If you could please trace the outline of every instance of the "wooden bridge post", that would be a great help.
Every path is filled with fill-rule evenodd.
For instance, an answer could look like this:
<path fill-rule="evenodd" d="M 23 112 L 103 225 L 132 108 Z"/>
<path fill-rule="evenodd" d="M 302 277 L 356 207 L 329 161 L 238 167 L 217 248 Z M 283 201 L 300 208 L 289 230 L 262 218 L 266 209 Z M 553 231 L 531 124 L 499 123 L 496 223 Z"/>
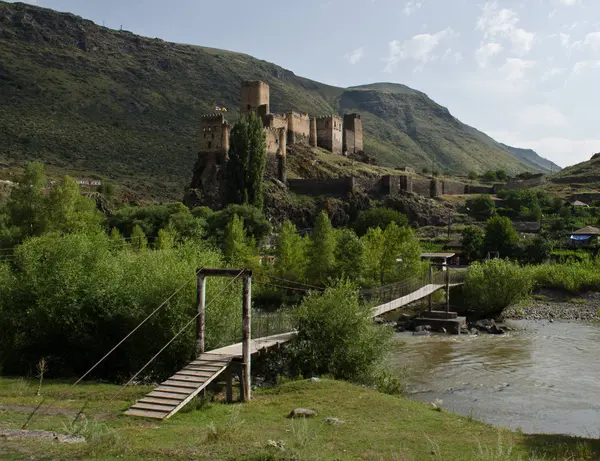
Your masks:
<path fill-rule="evenodd" d="M 243 389 L 241 401 L 243 402 L 251 399 L 251 314 L 251 285 L 252 271 L 246 271 L 244 275 L 243 286 L 243 351 L 242 387 Z"/>
<path fill-rule="evenodd" d="M 433 266 L 434 265 L 430 264 L 429 269 L 429 283 L 430 285 L 433 284 Z M 429 294 L 428 299 L 429 307 L 429 311 L 432 311 L 432 294 Z"/>
<path fill-rule="evenodd" d="M 202 274 L 198 274 L 197 283 L 197 312 L 198 314 L 196 320 L 196 357 L 205 352 L 205 317 L 206 295 L 206 277 Z"/>
<path fill-rule="evenodd" d="M 445 266 L 446 274 L 446 312 L 450 312 L 450 290 L 449 292 L 450 284 L 450 271 L 449 267 Z"/>

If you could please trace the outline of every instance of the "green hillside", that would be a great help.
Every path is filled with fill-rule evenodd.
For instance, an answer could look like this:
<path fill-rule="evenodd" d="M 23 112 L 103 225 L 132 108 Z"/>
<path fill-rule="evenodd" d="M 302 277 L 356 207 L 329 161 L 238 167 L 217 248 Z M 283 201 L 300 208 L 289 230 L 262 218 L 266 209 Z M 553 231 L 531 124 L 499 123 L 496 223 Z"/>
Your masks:
<path fill-rule="evenodd" d="M 139 193 L 142 197 L 158 199 L 180 198 L 190 179 L 197 154 L 197 131 L 200 115 L 214 111 L 215 104 L 229 108 L 228 119 L 236 121 L 240 82 L 247 79 L 266 81 L 270 85 L 272 112 L 296 110 L 318 115 L 335 112 L 356 111 L 362 114 L 365 128 L 365 150 L 383 166 L 430 167 L 434 157 L 439 170 L 453 174 L 464 174 L 470 170 L 481 172 L 491 168 L 504 168 L 513 173 L 526 170 L 544 170 L 543 161 L 525 161 L 505 147 L 454 118 L 447 109 L 437 104 L 422 93 L 399 84 L 381 83 L 346 89 L 326 85 L 300 77 L 278 66 L 240 53 L 172 43 L 105 28 L 76 16 L 24 4 L 0 2 L 0 163 L 13 167 L 28 159 L 42 159 L 52 171 L 113 180 Z"/>
<path fill-rule="evenodd" d="M 594 154 L 590 160 L 566 168 L 558 173 L 551 176 L 549 181 L 546 183 L 545 188 L 557 194 L 568 198 L 576 194 L 583 196 L 589 194 L 597 197 L 600 193 L 600 154 Z M 592 199 L 597 201 L 597 198 Z"/>

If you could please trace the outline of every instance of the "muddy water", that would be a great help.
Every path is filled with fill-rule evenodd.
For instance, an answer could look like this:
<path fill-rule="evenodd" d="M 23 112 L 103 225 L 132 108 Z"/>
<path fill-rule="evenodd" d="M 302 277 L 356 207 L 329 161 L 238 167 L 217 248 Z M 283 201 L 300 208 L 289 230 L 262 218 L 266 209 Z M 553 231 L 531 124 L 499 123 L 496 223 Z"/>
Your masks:
<path fill-rule="evenodd" d="M 527 433 L 560 433 L 591 437 L 600 437 L 600 325 L 585 323 L 519 321 L 510 323 L 516 330 L 502 336 L 487 335 L 475 336 L 413 336 L 409 333 L 397 333 L 390 365 L 406 370 L 407 382 L 407 394 L 412 398 L 427 402 L 442 400 L 445 409 L 498 426 L 520 429 Z"/>

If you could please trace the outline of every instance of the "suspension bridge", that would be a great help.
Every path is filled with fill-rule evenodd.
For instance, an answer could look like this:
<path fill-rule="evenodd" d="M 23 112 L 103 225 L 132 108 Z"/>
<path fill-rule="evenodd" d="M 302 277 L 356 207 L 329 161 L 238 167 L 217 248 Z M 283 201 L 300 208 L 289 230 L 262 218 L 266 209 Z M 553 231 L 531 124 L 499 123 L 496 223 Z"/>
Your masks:
<path fill-rule="evenodd" d="M 220 269 L 201 269 L 198 273 L 198 313 L 196 318 L 197 340 L 196 346 L 197 358 L 134 404 L 125 414 L 156 419 L 166 419 L 175 414 L 219 377 L 224 374 L 226 378 L 226 397 L 229 403 L 232 399 L 233 374 L 238 375 L 240 384 L 240 400 L 245 401 L 250 399 L 250 357 L 255 353 L 273 348 L 292 340 L 297 332 L 292 331 L 251 339 L 250 323 L 251 272 Z M 244 276 L 243 301 L 243 342 L 207 352 L 204 351 L 204 321 L 206 276 L 237 276 Z M 450 271 L 446 266 L 444 271 L 434 274 L 432 264 L 428 277 L 414 278 L 386 286 L 363 292 L 365 296 L 374 299 L 388 299 L 388 301 L 373 308 L 371 317 L 375 318 L 429 296 L 431 309 L 431 295 L 439 290 L 445 289 L 447 311 L 449 315 L 449 289 L 462 283 L 461 272 Z"/>

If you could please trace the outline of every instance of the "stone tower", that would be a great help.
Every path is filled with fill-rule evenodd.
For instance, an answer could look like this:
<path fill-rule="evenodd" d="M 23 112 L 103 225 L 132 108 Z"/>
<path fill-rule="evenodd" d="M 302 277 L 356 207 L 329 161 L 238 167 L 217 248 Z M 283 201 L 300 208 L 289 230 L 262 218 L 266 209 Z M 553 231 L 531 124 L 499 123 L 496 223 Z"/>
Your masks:
<path fill-rule="evenodd" d="M 336 115 L 332 115 L 328 116 L 324 116 L 317 118 L 316 122 L 317 128 L 317 142 L 318 146 L 327 150 L 333 153 L 342 153 L 342 118 Z"/>
<path fill-rule="evenodd" d="M 310 121 L 309 145 L 312 147 L 317 147 L 317 129 L 316 118 L 312 117 Z"/>
<path fill-rule="evenodd" d="M 199 150 L 201 154 L 214 154 L 216 159 L 220 164 L 226 161 L 229 148 L 230 126 L 225 119 L 223 114 L 212 114 L 203 116 L 200 121 L 200 141 Z"/>
<path fill-rule="evenodd" d="M 269 85 L 261 81 L 243 81 L 241 88 L 240 113 L 245 114 L 251 111 L 256 112 L 259 116 L 263 117 L 270 113 L 270 104 Z"/>
<path fill-rule="evenodd" d="M 345 114 L 343 121 L 343 152 L 353 153 L 362 152 L 363 150 L 363 136 L 362 121 L 360 115 L 355 113 L 351 114 Z"/>

